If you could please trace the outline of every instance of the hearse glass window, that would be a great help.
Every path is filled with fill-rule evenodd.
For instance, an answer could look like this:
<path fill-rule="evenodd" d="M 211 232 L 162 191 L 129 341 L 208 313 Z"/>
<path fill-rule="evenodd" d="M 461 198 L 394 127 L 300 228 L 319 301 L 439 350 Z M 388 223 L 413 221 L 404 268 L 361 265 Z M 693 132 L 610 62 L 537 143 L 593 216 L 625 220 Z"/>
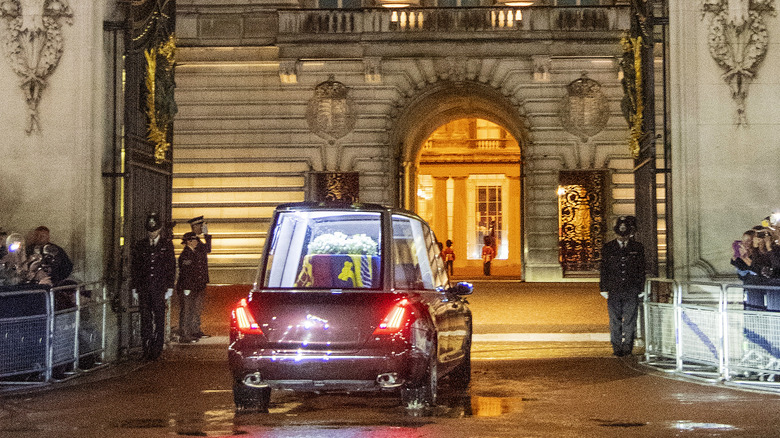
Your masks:
<path fill-rule="evenodd" d="M 300 289 L 376 289 L 381 287 L 381 214 L 376 212 L 312 211 L 280 212 L 273 230 L 265 270 L 264 287 L 269 288 Z"/>
<path fill-rule="evenodd" d="M 447 281 L 446 270 L 444 266 L 444 262 L 441 256 L 434 234 L 426 224 L 423 227 L 428 258 L 431 267 L 434 287 L 447 287 Z"/>
<path fill-rule="evenodd" d="M 400 289 L 434 289 L 434 283 L 425 240 L 422 223 L 417 220 L 401 215 L 393 215 L 393 273 L 395 288 Z"/>

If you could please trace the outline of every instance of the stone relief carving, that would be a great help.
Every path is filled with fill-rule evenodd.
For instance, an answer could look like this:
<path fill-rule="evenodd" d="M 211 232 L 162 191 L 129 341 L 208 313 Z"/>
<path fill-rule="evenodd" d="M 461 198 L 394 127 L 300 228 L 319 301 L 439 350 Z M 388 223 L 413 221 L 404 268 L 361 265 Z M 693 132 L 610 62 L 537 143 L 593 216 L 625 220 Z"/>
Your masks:
<path fill-rule="evenodd" d="M 601 88 L 601 84 L 589 78 L 583 73 L 582 77 L 570 83 L 566 88 L 567 93 L 561 102 L 560 117 L 564 130 L 575 136 L 579 141 L 574 147 L 575 163 L 577 167 L 586 165 L 592 169 L 595 165 L 595 145 L 589 139 L 601 132 L 607 124 L 610 114 L 608 100 Z"/>
<path fill-rule="evenodd" d="M 324 167 L 328 170 L 338 170 L 339 163 L 341 158 L 341 145 L 337 145 L 337 140 L 345 136 L 353 130 L 356 119 L 353 102 L 348 95 L 349 88 L 341 82 L 335 81 L 334 75 L 330 75 L 328 80 L 317 85 L 314 91 L 314 96 L 309 100 L 306 117 L 309 127 L 313 133 L 328 141 L 322 151 Z"/>
<path fill-rule="evenodd" d="M 381 83 L 382 79 L 382 73 L 381 58 L 377 57 L 369 57 L 364 59 L 364 67 L 365 83 Z"/>
<path fill-rule="evenodd" d="M 40 123 L 38 115 L 38 106 L 43 89 L 47 86 L 47 78 L 56 69 L 63 52 L 63 41 L 59 19 L 64 18 L 67 24 L 72 24 L 73 14 L 67 0 L 0 0 L 0 17 L 6 21 L 6 31 L 3 36 L 3 43 L 7 57 L 13 70 L 21 79 L 21 86 L 28 108 L 28 121 L 26 132 L 40 131 Z"/>
<path fill-rule="evenodd" d="M 583 142 L 587 142 L 588 138 L 592 137 L 602 131 L 609 119 L 609 103 L 601 88 L 601 84 L 583 75 L 582 77 L 570 83 L 566 88 L 567 93 L 561 103 L 560 117 L 563 128 L 571 134 L 576 136 Z"/>
<path fill-rule="evenodd" d="M 766 55 L 769 37 L 762 15 L 775 15 L 774 0 L 703 0 L 701 9 L 703 18 L 709 14 L 711 17 L 708 38 L 710 54 L 724 71 L 723 78 L 731 88 L 732 96 L 737 105 L 737 125 L 746 124 L 745 105 L 748 85 L 757 74 L 758 67 Z"/>
<path fill-rule="evenodd" d="M 294 84 L 298 82 L 298 62 L 295 60 L 285 60 L 280 62 L 279 67 L 279 75 L 281 83 L 286 84 Z"/>
<path fill-rule="evenodd" d="M 550 82 L 551 63 L 551 56 L 531 56 L 533 67 L 533 80 L 536 82 Z"/>

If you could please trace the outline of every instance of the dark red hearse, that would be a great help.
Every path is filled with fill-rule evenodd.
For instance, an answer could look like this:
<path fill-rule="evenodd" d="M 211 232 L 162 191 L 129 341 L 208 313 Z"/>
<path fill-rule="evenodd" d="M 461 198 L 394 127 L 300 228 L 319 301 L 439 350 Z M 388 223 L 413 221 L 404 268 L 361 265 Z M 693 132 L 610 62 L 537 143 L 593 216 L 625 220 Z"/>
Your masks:
<path fill-rule="evenodd" d="M 246 299 L 242 300 L 233 311 L 230 334 L 229 361 L 234 381 L 233 390 L 237 409 L 267 410 L 272 389 L 321 392 L 328 391 L 344 392 L 394 390 L 406 406 L 412 408 L 435 404 L 439 378 L 446 377 L 452 386 L 465 388 L 470 380 L 471 312 L 463 296 L 471 293 L 472 287 L 468 282 L 450 286 L 434 235 L 424 220 L 407 211 L 369 204 L 294 203 L 278 206 L 275 212 L 254 286 Z"/>

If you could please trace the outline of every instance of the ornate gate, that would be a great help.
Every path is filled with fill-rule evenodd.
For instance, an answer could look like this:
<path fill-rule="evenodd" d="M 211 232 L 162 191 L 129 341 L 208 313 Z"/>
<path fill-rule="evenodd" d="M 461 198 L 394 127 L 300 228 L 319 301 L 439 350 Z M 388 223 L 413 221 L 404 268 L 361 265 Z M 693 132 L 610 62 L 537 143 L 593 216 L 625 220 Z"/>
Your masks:
<path fill-rule="evenodd" d="M 559 261 L 562 267 L 564 276 L 597 276 L 605 234 L 605 185 L 608 180 L 608 172 L 601 170 L 582 170 L 578 171 L 561 171 L 559 178 Z"/>
<path fill-rule="evenodd" d="M 137 303 L 129 289 L 130 248 L 133 242 L 145 235 L 144 225 L 146 216 L 151 212 L 157 212 L 162 220 L 168 225 L 167 233 L 172 229 L 171 216 L 172 182 L 172 121 L 176 108 L 173 97 L 173 81 L 175 10 L 175 0 L 136 0 L 127 4 L 124 46 L 124 136 L 122 182 L 119 209 L 121 236 L 118 240 L 120 257 L 118 261 L 122 276 L 118 279 L 120 314 L 120 350 L 126 351 L 140 345 L 140 327 Z"/>

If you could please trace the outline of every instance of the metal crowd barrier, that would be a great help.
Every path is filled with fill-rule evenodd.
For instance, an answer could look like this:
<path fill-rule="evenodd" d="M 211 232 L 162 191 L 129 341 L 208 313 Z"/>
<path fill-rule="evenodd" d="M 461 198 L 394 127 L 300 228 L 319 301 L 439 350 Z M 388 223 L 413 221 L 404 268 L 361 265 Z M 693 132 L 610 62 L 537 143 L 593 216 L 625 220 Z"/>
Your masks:
<path fill-rule="evenodd" d="M 776 305 L 780 296 L 780 286 L 731 284 L 710 282 L 681 281 L 653 278 L 646 281 L 643 307 L 645 350 L 644 363 L 665 371 L 698 378 L 742 385 L 760 386 L 767 389 L 780 391 L 780 305 Z"/>
<path fill-rule="evenodd" d="M 49 289 L 36 285 L 0 289 L 0 385 L 49 383 L 68 379 L 88 370 L 97 369 L 105 363 L 106 337 L 106 322 L 109 303 L 105 286 L 101 282 L 72 284 Z"/>

